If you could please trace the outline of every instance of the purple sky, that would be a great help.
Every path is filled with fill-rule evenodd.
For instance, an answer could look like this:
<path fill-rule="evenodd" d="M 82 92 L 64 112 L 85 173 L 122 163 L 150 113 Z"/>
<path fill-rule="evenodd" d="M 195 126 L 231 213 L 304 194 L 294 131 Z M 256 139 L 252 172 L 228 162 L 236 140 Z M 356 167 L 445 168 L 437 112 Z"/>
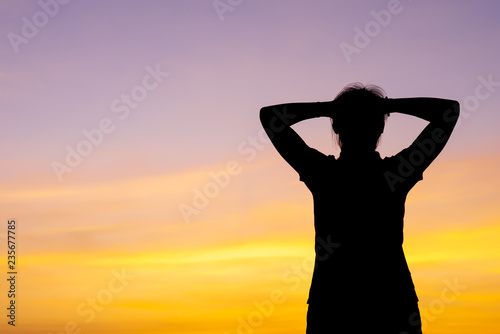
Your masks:
<path fill-rule="evenodd" d="M 4 128 L 0 135 L 4 165 L 0 178 L 37 176 L 42 179 L 57 181 L 50 163 L 64 160 L 66 144 L 74 147 L 83 138 L 81 130 L 95 128 L 103 117 L 110 117 L 117 126 L 80 166 L 81 177 L 88 180 L 120 174 L 120 166 L 135 162 L 138 170 L 124 173 L 145 173 L 182 168 L 224 160 L 235 154 L 235 147 L 248 136 L 258 132 L 258 109 L 263 105 L 294 101 L 312 101 L 332 99 L 345 84 L 355 81 L 378 84 L 391 96 L 436 96 L 455 99 L 462 103 L 466 97 L 474 94 L 480 76 L 500 81 L 498 36 L 500 32 L 498 17 L 500 6 L 496 1 L 401 1 L 389 22 L 348 64 L 339 46 L 342 42 L 354 45 L 355 27 L 364 30 L 366 24 L 374 19 L 370 12 L 386 9 L 390 1 L 349 1 L 245 1 L 224 14 L 221 22 L 210 1 L 73 1 L 60 7 L 57 12 L 28 43 L 19 45 L 19 53 L 15 53 L 7 36 L 10 31 L 22 36 L 23 17 L 32 18 L 41 8 L 36 1 L 3 1 L 1 64 L 2 123 Z M 498 142 L 498 116 L 495 111 L 500 95 L 495 90 L 459 127 L 446 154 L 481 150 L 497 155 L 497 145 L 483 145 Z M 119 120 L 110 108 L 111 102 L 142 82 L 146 67 L 157 65 L 170 74 L 124 121 Z M 405 131 L 398 133 L 398 125 L 392 125 L 386 136 L 395 136 L 405 143 Z M 310 126 L 302 126 L 305 130 L 304 136 L 315 136 Z"/>

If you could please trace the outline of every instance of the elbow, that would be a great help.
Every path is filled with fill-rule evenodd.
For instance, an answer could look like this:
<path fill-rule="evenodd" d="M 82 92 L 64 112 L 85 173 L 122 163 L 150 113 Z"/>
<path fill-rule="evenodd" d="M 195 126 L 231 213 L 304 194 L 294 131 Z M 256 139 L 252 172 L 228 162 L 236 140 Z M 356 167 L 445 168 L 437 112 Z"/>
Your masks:
<path fill-rule="evenodd" d="M 272 109 L 271 107 L 264 107 L 260 109 L 260 111 L 259 115 L 261 123 L 265 126 L 268 124 L 271 117 Z"/>
<path fill-rule="evenodd" d="M 270 113 L 272 111 L 272 107 L 268 106 L 264 107 L 263 106 L 260 110 L 260 115 L 261 117 L 265 116 L 265 115 Z"/>
<path fill-rule="evenodd" d="M 446 123 L 451 125 L 454 126 L 457 122 L 459 118 L 460 114 L 460 105 L 458 101 L 449 101 L 451 102 L 449 107 L 445 110 L 443 117 L 443 119 Z"/>
<path fill-rule="evenodd" d="M 453 114 L 458 118 L 460 114 L 460 105 L 458 101 L 452 101 L 451 109 Z"/>

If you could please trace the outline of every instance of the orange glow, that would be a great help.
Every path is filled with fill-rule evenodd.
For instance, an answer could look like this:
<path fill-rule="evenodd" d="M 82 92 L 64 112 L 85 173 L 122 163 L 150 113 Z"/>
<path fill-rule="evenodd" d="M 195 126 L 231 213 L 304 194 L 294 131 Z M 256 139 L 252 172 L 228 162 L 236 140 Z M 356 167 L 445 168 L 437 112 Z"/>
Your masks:
<path fill-rule="evenodd" d="M 82 186 L 71 191 L 64 188 L 30 189 L 15 191 L 3 208 L 31 203 L 33 210 L 20 220 L 24 238 L 20 265 L 22 293 L 21 299 L 23 313 L 30 314 L 30 320 L 22 325 L 26 331 L 44 328 L 49 332 L 62 331 L 68 322 L 74 321 L 84 331 L 104 333 L 118 324 L 124 333 L 159 333 L 166 330 L 179 333 L 236 333 L 239 326 L 248 326 L 261 333 L 302 333 L 305 326 L 306 301 L 312 270 L 313 250 L 312 201 L 301 183 L 274 195 L 275 199 L 257 200 L 244 207 L 226 212 L 219 209 L 219 205 L 234 203 L 234 196 L 239 196 L 238 180 L 205 209 L 207 217 L 186 225 L 177 211 L 177 199 L 187 183 L 196 184 L 207 179 L 201 171 L 176 175 L 161 175 L 149 178 Z M 420 300 L 428 333 L 468 333 L 480 318 L 483 333 L 494 333 L 499 295 L 498 280 L 500 273 L 499 218 L 494 207 L 485 206 L 484 212 L 475 213 L 473 208 L 455 206 L 466 197 L 494 196 L 480 175 L 475 177 L 475 191 L 468 191 L 476 164 L 464 160 L 453 162 L 457 173 L 447 174 L 447 164 L 439 164 L 426 178 L 434 182 L 432 186 L 422 182 L 408 200 L 407 229 L 404 246 Z M 118 293 L 109 292 L 114 273 L 123 271 L 132 277 Z M 445 295 L 453 302 L 443 302 L 441 293 L 454 280 L 462 288 L 457 295 Z M 428 221 L 430 212 L 437 219 L 447 216 L 450 221 L 457 220 L 457 225 Z M 25 225 L 47 224 L 40 234 L 28 231 Z M 256 165 L 240 178 L 250 178 L 263 169 Z M 86 235 L 86 243 L 76 242 L 70 237 L 74 233 Z M 157 219 L 136 219 L 136 212 L 149 213 Z M 90 207 L 97 220 L 89 220 L 82 207 Z M 497 159 L 476 162 L 496 169 Z M 59 215 L 72 218 L 72 224 L 64 224 L 64 220 L 52 220 Z M 286 176 L 275 175 L 275 182 L 287 184 Z M 97 300 L 98 311 L 89 306 L 89 298 Z M 255 182 L 255 192 L 269 185 Z M 44 213 L 50 207 L 54 208 L 44 220 Z M 455 191 L 442 191 L 453 184 Z M 68 207 L 56 207 L 56 203 L 66 203 Z M 189 202 L 191 195 L 188 190 L 185 201 Z M 460 216 L 469 217 L 466 222 L 461 221 Z M 435 202 L 440 202 L 441 208 L 435 208 Z"/>

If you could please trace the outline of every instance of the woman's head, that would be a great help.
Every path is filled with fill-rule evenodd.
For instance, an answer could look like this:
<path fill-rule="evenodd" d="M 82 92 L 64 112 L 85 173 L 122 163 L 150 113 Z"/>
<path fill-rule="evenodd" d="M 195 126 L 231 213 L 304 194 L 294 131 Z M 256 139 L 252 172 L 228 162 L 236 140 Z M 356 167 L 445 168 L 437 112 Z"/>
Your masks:
<path fill-rule="evenodd" d="M 340 147 L 348 147 L 361 150 L 375 150 L 379 141 L 380 137 L 383 132 L 387 115 L 382 108 L 382 101 L 385 97 L 385 93 L 380 87 L 373 85 L 365 86 L 359 83 L 354 83 L 347 86 L 336 96 L 335 100 L 337 103 L 336 109 L 332 118 L 332 128 L 337 137 L 337 141 Z"/>

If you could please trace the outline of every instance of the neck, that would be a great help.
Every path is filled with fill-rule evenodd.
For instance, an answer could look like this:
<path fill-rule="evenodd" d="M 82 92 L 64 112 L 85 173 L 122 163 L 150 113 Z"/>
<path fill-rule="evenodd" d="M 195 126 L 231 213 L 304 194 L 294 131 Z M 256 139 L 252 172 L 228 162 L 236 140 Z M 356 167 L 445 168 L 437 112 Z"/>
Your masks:
<path fill-rule="evenodd" d="M 375 147 L 357 146 L 342 145 L 341 152 L 345 155 L 353 155 L 362 156 L 371 155 L 376 152 Z"/>

